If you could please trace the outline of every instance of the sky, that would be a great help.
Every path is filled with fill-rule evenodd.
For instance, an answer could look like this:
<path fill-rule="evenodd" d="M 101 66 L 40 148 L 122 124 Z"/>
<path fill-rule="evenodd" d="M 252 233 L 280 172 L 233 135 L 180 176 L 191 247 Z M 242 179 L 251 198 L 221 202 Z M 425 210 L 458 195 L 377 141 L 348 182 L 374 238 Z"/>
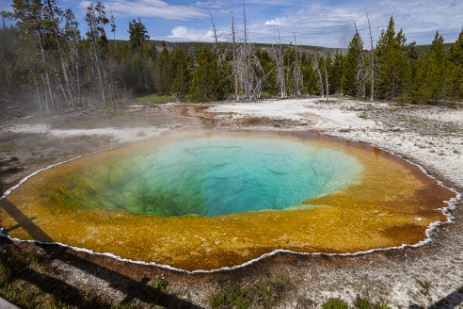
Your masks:
<path fill-rule="evenodd" d="M 338 48 L 346 48 L 354 34 L 356 25 L 363 39 L 365 48 L 369 48 L 369 33 L 366 12 L 368 12 L 372 28 L 374 41 L 378 40 L 381 30 L 387 27 L 390 17 L 394 17 L 396 30 L 403 29 L 408 42 L 415 41 L 419 44 L 430 44 L 437 30 L 443 35 L 445 42 L 454 42 L 463 28 L 463 0 L 306 0 L 245 0 L 246 14 L 249 42 L 276 43 L 280 32 L 281 43 L 293 43 Z M 231 41 L 231 12 L 234 12 L 238 40 L 243 40 L 244 10 L 244 0 L 200 0 L 196 1 L 164 0 L 101 0 L 109 15 L 113 14 L 117 22 L 116 39 L 128 39 L 128 25 L 131 20 L 140 18 L 147 29 L 151 39 L 170 41 L 213 41 L 211 17 L 212 13 L 220 41 Z M 84 19 L 85 11 L 91 1 L 73 0 L 61 0 L 62 8 L 71 8 L 80 21 L 82 33 L 86 31 Z M 0 0 L 0 10 L 10 10 L 11 0 Z M 109 26 L 107 32 L 110 37 Z"/>

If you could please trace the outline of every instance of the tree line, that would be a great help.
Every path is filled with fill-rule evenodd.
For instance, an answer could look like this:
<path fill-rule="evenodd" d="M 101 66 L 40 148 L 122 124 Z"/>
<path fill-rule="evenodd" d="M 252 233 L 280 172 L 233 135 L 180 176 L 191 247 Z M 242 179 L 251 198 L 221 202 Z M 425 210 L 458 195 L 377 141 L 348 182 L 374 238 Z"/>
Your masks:
<path fill-rule="evenodd" d="M 402 30 L 396 31 L 393 17 L 374 47 L 370 29 L 370 49 L 366 50 L 361 36 L 356 30 L 346 52 L 337 51 L 332 54 L 324 55 L 297 44 L 297 37 L 292 44 L 282 44 L 279 35 L 276 44 L 264 46 L 251 44 L 248 39 L 245 6 L 243 10 L 244 25 L 242 30 L 237 31 L 233 12 L 231 18 L 230 42 L 220 42 L 211 13 L 211 20 L 214 32 L 214 43 L 170 48 L 165 44 L 156 44 L 150 40 L 150 35 L 140 19 L 134 19 L 128 24 L 129 41 L 119 41 L 115 39 L 117 28 L 114 16 L 108 14 L 102 2 L 89 3 L 85 18 L 87 33 L 81 34 L 76 17 L 70 9 L 61 9 L 59 0 L 12 0 L 13 12 L 1 12 L 3 22 L 0 32 L 0 101 L 46 112 L 70 110 L 91 106 L 111 106 L 118 99 L 154 94 L 174 96 L 176 100 L 211 101 L 233 98 L 257 99 L 265 95 L 282 97 L 311 95 L 326 96 L 337 94 L 374 99 L 399 99 L 414 102 L 431 102 L 463 100 L 463 29 L 457 41 L 448 48 L 438 31 L 429 49 L 421 52 L 415 43 L 408 43 Z M 5 22 L 9 18 L 16 23 L 8 27 Z"/>
<path fill-rule="evenodd" d="M 387 29 L 382 31 L 378 41 L 376 47 L 369 52 L 365 52 L 362 38 L 357 30 L 351 41 L 343 62 L 343 69 L 341 80 L 341 91 L 345 94 L 364 98 L 368 96 L 378 99 L 399 99 L 416 103 L 431 103 L 445 101 L 461 101 L 463 97 L 463 29 L 456 41 L 449 47 L 445 45 L 442 35 L 437 32 L 428 50 L 421 52 L 414 42 L 408 44 L 403 30 L 395 31 L 394 20 L 391 16 Z"/>

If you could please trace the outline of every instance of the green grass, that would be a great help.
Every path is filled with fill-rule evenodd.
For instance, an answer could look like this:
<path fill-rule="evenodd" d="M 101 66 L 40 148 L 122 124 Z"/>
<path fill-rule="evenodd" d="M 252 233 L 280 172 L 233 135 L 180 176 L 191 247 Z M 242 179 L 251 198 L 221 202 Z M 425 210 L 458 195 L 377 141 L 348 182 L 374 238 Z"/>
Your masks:
<path fill-rule="evenodd" d="M 172 102 L 175 102 L 175 98 L 171 95 L 162 95 L 152 94 L 147 96 L 139 97 L 135 98 L 131 100 L 135 103 L 146 104 L 160 104 Z"/>
<path fill-rule="evenodd" d="M 161 278 L 156 278 L 154 281 L 154 287 L 155 291 L 154 292 L 151 296 L 151 302 L 154 303 L 158 303 L 160 300 L 162 296 L 163 291 L 167 286 L 167 281 Z"/>
<path fill-rule="evenodd" d="M 374 303 L 370 299 L 357 296 L 353 303 L 353 307 L 349 307 L 348 303 L 343 300 L 339 298 L 330 298 L 322 304 L 322 309 L 347 309 L 351 308 L 356 309 L 391 309 L 391 307 L 385 303 L 384 299 L 382 299 L 378 302 Z"/>
<path fill-rule="evenodd" d="M 218 294 L 214 296 L 210 303 L 213 308 L 231 308 L 244 309 L 248 308 L 250 304 L 250 300 L 251 296 L 249 292 L 244 289 L 240 288 L 239 286 L 234 284 L 230 286 L 224 291 L 219 292 Z"/>
<path fill-rule="evenodd" d="M 79 308 L 118 309 L 141 308 L 138 304 L 135 308 L 129 303 L 118 303 L 109 299 L 102 293 L 75 288 L 58 278 L 59 272 L 53 267 L 48 259 L 30 252 L 24 252 L 19 248 L 12 244 L 6 244 L 0 243 L 0 296 L 22 308 Z M 143 308 L 148 307 L 155 307 L 163 295 L 163 291 L 167 285 L 167 281 L 161 278 L 156 278 L 152 284 L 154 288 L 153 294 L 147 304 L 142 304 Z"/>
<path fill-rule="evenodd" d="M 12 174 L 20 172 L 22 169 L 22 168 L 14 166 L 9 166 L 11 167 L 0 168 L 0 172 L 6 174 Z"/>
<path fill-rule="evenodd" d="M 347 303 L 343 300 L 339 298 L 330 298 L 322 304 L 322 309 L 348 309 L 349 307 Z"/>
<path fill-rule="evenodd" d="M 229 285 L 228 287 L 214 295 L 210 301 L 211 308 L 229 308 L 244 309 L 252 307 L 267 308 L 272 308 L 287 288 L 288 284 L 288 279 L 281 277 L 274 277 L 269 279 L 264 279 L 260 281 L 255 285 L 242 287 L 236 284 Z"/>
<path fill-rule="evenodd" d="M 117 99 L 113 101 L 108 101 L 105 108 L 106 110 L 123 109 L 131 105 L 136 104 L 150 106 L 152 105 L 163 104 L 171 102 L 176 102 L 175 98 L 171 95 L 162 95 L 152 94 L 150 95 L 133 98 Z"/>
<path fill-rule="evenodd" d="M 52 308 L 55 302 L 38 288 L 38 287 L 28 284 L 24 279 L 31 268 L 34 267 L 44 270 L 48 268 L 47 264 L 42 264 L 39 260 L 29 257 L 13 247 L 8 247 L 0 249 L 0 296 L 22 307 L 29 308 L 33 308 L 37 307 L 37 304 L 44 304 L 49 307 Z"/>

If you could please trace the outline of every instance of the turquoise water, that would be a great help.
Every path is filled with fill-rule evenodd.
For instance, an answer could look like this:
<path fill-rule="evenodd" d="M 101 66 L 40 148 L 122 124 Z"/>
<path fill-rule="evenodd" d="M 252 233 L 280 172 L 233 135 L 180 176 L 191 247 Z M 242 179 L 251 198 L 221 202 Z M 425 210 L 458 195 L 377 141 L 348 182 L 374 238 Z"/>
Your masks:
<path fill-rule="evenodd" d="M 79 208 L 95 208 L 118 209 L 134 213 L 163 216 L 178 216 L 187 215 L 214 216 L 251 211 L 270 210 L 280 210 L 299 205 L 307 199 L 324 196 L 348 187 L 360 178 L 362 168 L 355 158 L 340 151 L 313 146 L 308 143 L 276 138 L 234 136 L 229 134 L 196 138 L 167 144 L 152 151 L 145 151 L 134 156 L 93 168 L 80 172 L 79 180 L 73 179 L 72 188 L 61 189 L 60 196 L 64 195 L 67 204 Z"/>

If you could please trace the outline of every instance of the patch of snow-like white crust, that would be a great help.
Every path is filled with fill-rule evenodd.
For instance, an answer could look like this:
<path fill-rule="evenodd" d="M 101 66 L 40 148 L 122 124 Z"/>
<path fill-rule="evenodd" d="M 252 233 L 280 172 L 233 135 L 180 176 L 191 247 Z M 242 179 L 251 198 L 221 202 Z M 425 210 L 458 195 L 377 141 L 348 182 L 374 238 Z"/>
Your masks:
<path fill-rule="evenodd" d="M 446 179 L 459 186 L 463 186 L 463 132 L 458 133 L 458 126 L 463 126 L 463 111 L 439 108 L 412 110 L 406 107 L 395 107 L 385 103 L 375 102 L 363 102 L 344 99 L 331 99 L 326 102 L 319 99 L 291 99 L 289 100 L 266 101 L 255 103 L 236 103 L 218 104 L 212 107 L 208 111 L 235 118 L 254 117 L 265 117 L 273 119 L 285 119 L 295 121 L 309 129 L 322 131 L 328 135 L 336 136 L 352 140 L 366 142 L 396 154 L 404 156 L 438 173 Z"/>
<path fill-rule="evenodd" d="M 46 134 L 52 137 L 64 138 L 80 136 L 108 136 L 121 143 L 131 142 L 157 136 L 166 131 L 168 129 L 160 128 L 146 127 L 124 128 L 106 128 L 84 129 L 52 129 L 48 126 L 43 124 L 37 124 L 33 125 L 18 125 L 8 129 L 10 132 L 19 133 L 31 133 Z"/>

